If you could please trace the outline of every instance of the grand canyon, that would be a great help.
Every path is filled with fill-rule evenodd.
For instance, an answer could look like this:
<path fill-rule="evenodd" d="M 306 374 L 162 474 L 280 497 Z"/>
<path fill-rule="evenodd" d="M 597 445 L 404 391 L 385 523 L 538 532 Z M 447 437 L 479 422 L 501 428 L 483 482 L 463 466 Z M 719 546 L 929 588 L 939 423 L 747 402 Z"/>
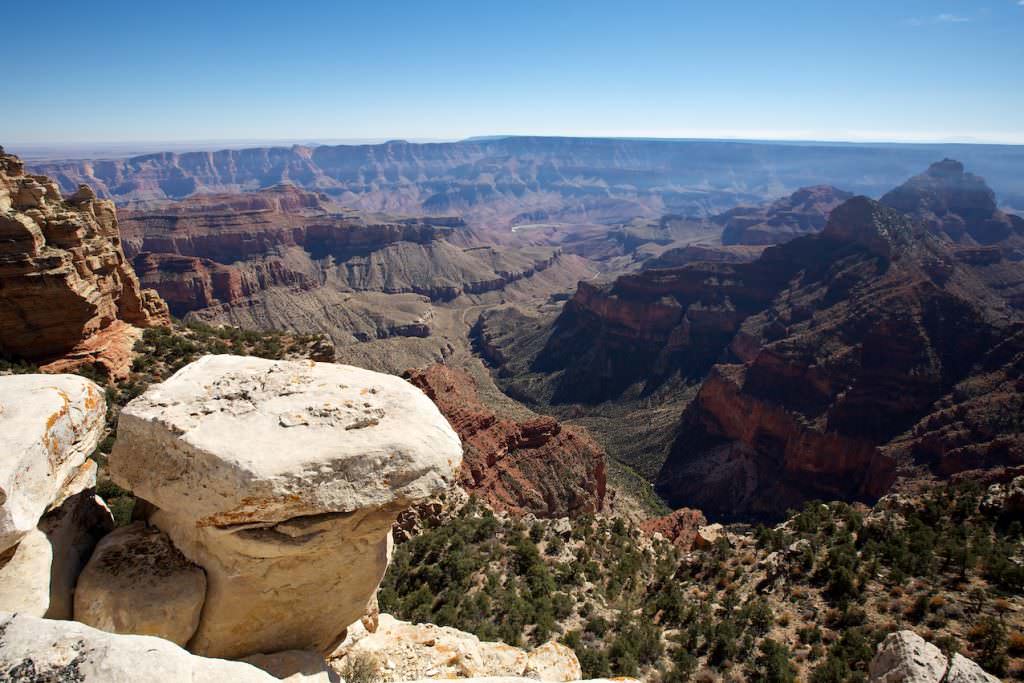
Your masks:
<path fill-rule="evenodd" d="M 453 6 L 202 6 L 187 1 L 179 7 L 10 8 L 11 93 L 0 103 L 0 523 L 0 682 L 288 681 L 292 683 L 565 682 L 965 683 L 1024 680 L 1024 175 L 1016 7 L 838 8 L 613 7 Z"/>

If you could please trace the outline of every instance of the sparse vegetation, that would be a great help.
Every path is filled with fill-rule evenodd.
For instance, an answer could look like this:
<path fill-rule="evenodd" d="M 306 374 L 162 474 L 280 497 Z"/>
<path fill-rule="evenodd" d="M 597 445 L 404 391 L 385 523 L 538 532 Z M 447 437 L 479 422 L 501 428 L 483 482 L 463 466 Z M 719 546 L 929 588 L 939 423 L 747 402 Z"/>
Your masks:
<path fill-rule="evenodd" d="M 867 665 L 886 633 L 911 627 L 948 652 L 960 651 L 999 676 L 1019 671 L 1024 648 L 1018 611 L 1024 604 L 1007 562 L 1016 567 L 1022 553 L 1019 525 L 981 513 L 979 487 L 962 485 L 938 488 L 895 509 L 868 511 L 845 503 L 810 503 L 775 528 L 738 529 L 706 550 L 681 553 L 668 543 L 646 539 L 621 518 L 579 518 L 569 524 L 541 521 L 527 525 L 494 514 L 474 502 L 449 523 L 427 531 L 398 548 L 380 594 L 382 608 L 401 618 L 458 627 L 484 638 L 532 647 L 554 636 L 576 651 L 586 676 L 631 675 L 662 682 L 697 680 L 708 669 L 728 678 L 769 681 L 809 680 L 818 683 L 867 680 Z M 967 552 L 955 541 L 966 538 Z"/>

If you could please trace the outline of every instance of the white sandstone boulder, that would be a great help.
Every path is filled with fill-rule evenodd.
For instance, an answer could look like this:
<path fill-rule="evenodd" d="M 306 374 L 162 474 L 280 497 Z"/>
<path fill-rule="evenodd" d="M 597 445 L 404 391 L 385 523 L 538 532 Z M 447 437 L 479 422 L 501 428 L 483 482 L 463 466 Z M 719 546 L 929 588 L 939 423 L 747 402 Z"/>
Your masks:
<path fill-rule="evenodd" d="M 102 539 L 79 578 L 74 598 L 74 619 L 96 628 L 113 633 L 157 636 L 185 647 L 195 633 L 206 594 L 206 577 L 203 570 L 186 559 L 172 544 L 163 532 L 142 522 L 137 522 L 118 529 Z"/>
<path fill-rule="evenodd" d="M 974 662 L 957 654 L 949 658 L 937 647 L 908 629 L 888 634 L 879 647 L 869 666 L 869 683 L 998 683 L 999 679 L 985 672 Z"/>
<path fill-rule="evenodd" d="M 112 479 L 161 509 L 190 516 L 202 527 L 278 522 L 297 517 L 395 506 L 405 508 L 447 488 L 461 462 L 461 442 L 437 407 L 418 389 L 400 378 L 349 366 L 307 361 L 275 361 L 243 356 L 210 355 L 193 362 L 128 404 L 119 415 L 118 438 L 109 461 Z"/>
<path fill-rule="evenodd" d="M 347 366 L 312 362 L 274 361 L 238 356 L 205 356 L 132 401 L 120 414 L 117 442 L 109 460 L 112 478 L 157 507 L 149 520 L 166 533 L 183 554 L 206 571 L 207 593 L 199 626 L 188 647 L 201 655 L 237 658 L 285 649 L 330 653 L 344 637 L 346 628 L 364 614 L 388 564 L 390 529 L 400 511 L 449 487 L 461 463 L 461 443 L 443 415 L 419 389 L 396 377 Z"/>
<path fill-rule="evenodd" d="M 102 390 L 92 382 L 76 375 L 0 375 L 0 467 L 0 552 L 9 549 L 35 528 L 43 514 L 77 476 L 87 457 L 96 449 L 104 428 L 106 404 Z"/>
<path fill-rule="evenodd" d="M 41 619 L 24 615 L 0 614 L 0 680 L 21 681 L 74 681 L 78 683 L 136 683 L 143 681 L 154 683 L 274 683 L 279 679 L 247 663 L 204 658 L 192 654 L 168 641 L 156 637 L 110 634 L 76 622 Z M 294 683 L 331 683 L 338 679 L 324 672 L 309 676 L 297 674 L 284 680 Z"/>

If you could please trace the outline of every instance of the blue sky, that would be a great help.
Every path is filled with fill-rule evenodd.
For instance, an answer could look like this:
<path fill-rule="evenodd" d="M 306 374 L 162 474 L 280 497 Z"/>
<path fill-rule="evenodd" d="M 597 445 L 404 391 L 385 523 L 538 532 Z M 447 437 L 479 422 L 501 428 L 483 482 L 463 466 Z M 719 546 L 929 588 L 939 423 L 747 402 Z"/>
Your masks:
<path fill-rule="evenodd" d="M 0 109 L 0 144 L 102 141 L 406 138 L 451 139 L 493 133 L 864 140 L 974 140 L 1024 143 L 1024 0 L 815 1 L 701 2 L 546 1 L 288 2 L 107 2 L 9 2 L 0 14 L 6 65 Z"/>

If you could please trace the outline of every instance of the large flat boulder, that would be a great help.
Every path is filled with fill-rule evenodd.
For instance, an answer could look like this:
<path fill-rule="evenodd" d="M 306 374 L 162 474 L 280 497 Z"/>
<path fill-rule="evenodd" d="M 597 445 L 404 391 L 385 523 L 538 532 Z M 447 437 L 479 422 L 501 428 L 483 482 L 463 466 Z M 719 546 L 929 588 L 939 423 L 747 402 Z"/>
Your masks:
<path fill-rule="evenodd" d="M 86 459 L 95 449 L 103 433 L 106 409 L 103 392 L 95 383 L 75 375 L 29 375 L 0 376 L 0 469 L 0 552 L 9 549 L 35 528 L 42 516 L 79 471 Z"/>
<path fill-rule="evenodd" d="M 420 391 L 400 378 L 353 367 L 326 363 L 278 361 L 227 355 L 211 355 L 197 360 L 131 402 L 120 414 L 117 441 L 109 461 L 112 479 L 162 509 L 193 517 L 199 526 L 222 526 L 283 521 L 294 517 L 388 507 L 407 507 L 447 488 L 462 459 L 460 441 L 433 403 Z"/>
<path fill-rule="evenodd" d="M 207 593 L 199 624 L 187 647 L 198 654 L 238 658 L 261 652 L 308 650 L 329 653 L 364 613 L 388 565 L 390 529 L 400 511 L 448 488 L 461 464 L 461 442 L 427 396 L 399 378 L 347 366 L 322 363 L 273 361 L 237 356 L 207 356 L 186 367 L 130 403 L 120 414 L 117 444 L 109 460 L 113 479 L 157 507 L 149 521 L 166 533 L 178 549 L 207 573 Z"/>
<path fill-rule="evenodd" d="M 183 681 L 191 683 L 274 683 L 280 679 L 247 663 L 205 658 L 194 655 L 168 641 L 156 637 L 110 634 L 76 622 L 50 620 L 0 612 L 0 681 L 64 681 L 80 683 L 169 683 Z M 284 679 L 293 683 L 330 683 L 338 679 L 326 672 L 307 676 L 300 673 Z"/>
<path fill-rule="evenodd" d="M 195 633 L 206 594 L 206 577 L 203 570 L 186 559 L 173 545 L 163 532 L 142 522 L 136 522 L 111 533 L 101 540 L 79 578 L 74 598 L 74 616 L 77 621 L 113 633 L 157 636 L 184 647 Z"/>

